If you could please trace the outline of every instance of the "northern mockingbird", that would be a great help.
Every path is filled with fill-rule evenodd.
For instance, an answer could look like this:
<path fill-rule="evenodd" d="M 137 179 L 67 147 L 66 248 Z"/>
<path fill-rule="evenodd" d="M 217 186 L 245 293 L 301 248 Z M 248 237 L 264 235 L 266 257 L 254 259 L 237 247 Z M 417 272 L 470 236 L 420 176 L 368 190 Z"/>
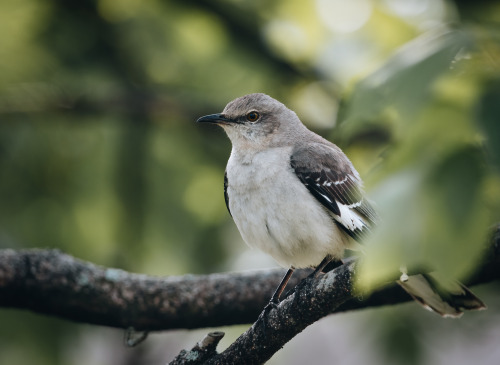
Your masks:
<path fill-rule="evenodd" d="M 227 207 L 245 242 L 271 255 L 280 265 L 289 269 L 270 301 L 270 305 L 276 304 L 295 268 L 315 267 L 314 275 L 320 272 L 330 261 L 342 259 L 345 249 L 353 249 L 372 228 L 377 220 L 375 211 L 364 196 L 360 176 L 350 161 L 339 147 L 307 129 L 294 112 L 278 101 L 265 94 L 258 93 L 243 96 L 230 102 L 221 113 L 201 117 L 197 121 L 217 124 L 224 129 L 232 143 L 232 149 L 224 177 L 224 194 Z M 400 283 L 417 301 L 442 315 L 457 316 L 465 309 L 477 309 L 485 305 L 469 291 L 460 285 L 456 294 L 442 300 L 433 281 L 424 274 L 404 278 Z"/>

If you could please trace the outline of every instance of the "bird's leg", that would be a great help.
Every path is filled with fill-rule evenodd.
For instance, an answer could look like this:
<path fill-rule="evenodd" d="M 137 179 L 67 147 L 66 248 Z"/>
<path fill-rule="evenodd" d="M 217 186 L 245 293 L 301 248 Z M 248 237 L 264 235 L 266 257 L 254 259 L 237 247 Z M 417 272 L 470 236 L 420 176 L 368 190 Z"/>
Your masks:
<path fill-rule="evenodd" d="M 259 317 L 257 321 L 261 320 L 263 321 L 264 331 L 267 324 L 267 316 L 270 310 L 277 307 L 278 303 L 279 303 L 279 299 L 294 271 L 294 267 L 290 267 L 282 279 L 267 305 L 264 308 Z"/>
<path fill-rule="evenodd" d="M 308 277 L 314 278 L 318 276 L 318 274 L 334 259 L 329 255 L 327 255 L 315 269 Z"/>
<path fill-rule="evenodd" d="M 323 273 L 326 273 L 331 271 L 341 266 L 349 261 L 349 259 L 334 259 L 328 263 L 322 270 Z"/>
<path fill-rule="evenodd" d="M 279 285 L 276 289 L 269 302 L 266 306 L 264 310 L 266 310 L 266 308 L 271 307 L 268 309 L 274 308 L 279 303 L 279 299 L 294 271 L 294 267 L 290 267 L 282 279 Z"/>
<path fill-rule="evenodd" d="M 299 298 L 298 292 L 311 280 L 317 277 L 330 263 L 334 259 L 329 255 L 327 255 L 314 270 L 313 272 L 299 282 L 295 287 L 295 288 L 286 293 L 286 298 L 294 292 L 295 296 L 293 300 L 295 306 L 298 302 L 298 298 Z"/>

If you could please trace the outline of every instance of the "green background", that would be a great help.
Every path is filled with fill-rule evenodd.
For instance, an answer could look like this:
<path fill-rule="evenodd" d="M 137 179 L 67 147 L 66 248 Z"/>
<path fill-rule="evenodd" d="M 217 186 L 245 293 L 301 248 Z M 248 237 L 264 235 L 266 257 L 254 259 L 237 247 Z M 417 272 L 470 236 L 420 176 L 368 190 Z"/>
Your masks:
<path fill-rule="evenodd" d="M 231 147 L 222 130 L 193 122 L 201 115 L 220 112 L 228 101 L 251 92 L 266 92 L 295 110 L 307 126 L 342 147 L 366 181 L 366 189 L 385 219 L 368 244 L 360 282 L 367 288 L 384 280 L 400 262 L 431 264 L 454 278 L 465 278 L 478 263 L 491 225 L 500 219 L 500 7 L 497 1 L 341 0 L 212 1 L 122 0 L 77 1 L 21 0 L 0 2 L 0 248 L 58 248 L 77 257 L 103 265 L 153 275 L 198 274 L 276 266 L 272 260 L 245 247 L 225 208 L 222 191 L 223 170 Z M 488 312 L 468 313 L 460 321 L 442 320 L 412 304 L 332 316 L 305 330 L 271 360 L 271 364 L 333 363 L 354 364 L 498 364 L 500 321 L 498 282 L 473 289 L 489 304 Z M 122 347 L 122 331 L 71 323 L 18 310 L 0 310 L 0 364 L 156 364 L 168 362 L 184 347 L 190 347 L 208 331 L 171 331 L 151 336 L 145 344 L 131 350 Z M 244 325 L 223 329 L 228 333 L 220 346 L 226 346 L 245 329 Z"/>

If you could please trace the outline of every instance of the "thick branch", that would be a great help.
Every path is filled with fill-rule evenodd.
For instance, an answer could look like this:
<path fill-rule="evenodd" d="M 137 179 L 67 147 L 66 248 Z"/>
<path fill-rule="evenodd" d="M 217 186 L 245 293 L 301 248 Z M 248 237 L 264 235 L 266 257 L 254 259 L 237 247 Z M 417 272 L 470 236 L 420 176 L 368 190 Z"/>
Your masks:
<path fill-rule="evenodd" d="M 266 361 L 296 335 L 311 324 L 332 312 L 342 304 L 353 297 L 351 282 L 354 274 L 355 262 L 352 261 L 314 280 L 309 279 L 299 286 L 296 292 L 280 303 L 277 309 L 269 313 L 266 325 L 263 324 L 263 320 L 259 320 L 223 352 L 215 356 L 202 364 L 260 364 Z"/>
<path fill-rule="evenodd" d="M 332 312 L 337 311 L 356 308 L 356 303 L 353 298 L 352 285 L 356 264 L 352 261 L 316 279 L 303 281 L 290 296 L 268 315 L 268 321 L 265 326 L 262 320 L 258 320 L 221 354 L 215 354 L 210 358 L 192 362 L 190 364 L 260 364 L 265 362 L 291 339 L 312 323 Z M 484 282 L 500 277 L 500 225 L 493 236 L 492 245 L 485 256 L 485 262 L 481 269 L 475 274 L 469 284 Z M 376 292 L 366 300 L 358 303 L 358 308 L 364 307 L 371 304 L 390 303 L 391 304 L 409 299 L 406 295 L 402 295 L 402 291 L 392 285 Z M 181 354 L 170 363 L 172 365 L 183 364 L 184 358 Z"/>
<path fill-rule="evenodd" d="M 105 268 L 79 260 L 55 250 L 7 250 L 0 250 L 0 306 L 27 309 L 76 321 L 121 328 L 133 327 L 137 330 L 153 331 L 180 328 L 199 328 L 248 323 L 254 321 L 268 300 L 285 271 L 280 269 L 234 273 L 162 278 L 129 273 L 116 269 Z M 350 300 L 334 311 L 343 311 L 368 307 L 399 303 L 410 299 L 398 286 L 388 286 L 377 291 L 363 301 L 356 299 Z M 483 265 L 467 284 L 479 284 L 500 278 L 500 230 L 497 229 L 492 248 Z M 289 287 L 295 286 L 308 271 L 302 271 L 292 277 Z"/>
<path fill-rule="evenodd" d="M 117 269 L 101 267 L 91 263 L 80 260 L 56 250 L 7 250 L 0 250 L 0 306 L 28 309 L 40 313 L 52 315 L 80 322 L 123 328 L 133 327 L 137 330 L 153 331 L 180 328 L 199 328 L 253 322 L 257 315 L 283 274 L 283 270 L 271 270 L 196 276 L 188 275 L 181 277 L 156 277 L 130 273 Z M 298 282 L 298 278 L 294 278 L 293 286 Z"/>

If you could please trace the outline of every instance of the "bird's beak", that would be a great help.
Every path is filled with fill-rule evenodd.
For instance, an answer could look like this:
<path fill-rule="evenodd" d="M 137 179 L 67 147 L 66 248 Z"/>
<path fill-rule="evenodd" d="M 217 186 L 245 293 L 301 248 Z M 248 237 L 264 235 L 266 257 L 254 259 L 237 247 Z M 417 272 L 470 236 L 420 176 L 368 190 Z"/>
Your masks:
<path fill-rule="evenodd" d="M 201 122 L 218 124 L 222 124 L 234 122 L 231 119 L 227 118 L 222 114 L 210 114 L 212 115 L 207 115 L 199 118 L 197 121 L 198 123 Z"/>

